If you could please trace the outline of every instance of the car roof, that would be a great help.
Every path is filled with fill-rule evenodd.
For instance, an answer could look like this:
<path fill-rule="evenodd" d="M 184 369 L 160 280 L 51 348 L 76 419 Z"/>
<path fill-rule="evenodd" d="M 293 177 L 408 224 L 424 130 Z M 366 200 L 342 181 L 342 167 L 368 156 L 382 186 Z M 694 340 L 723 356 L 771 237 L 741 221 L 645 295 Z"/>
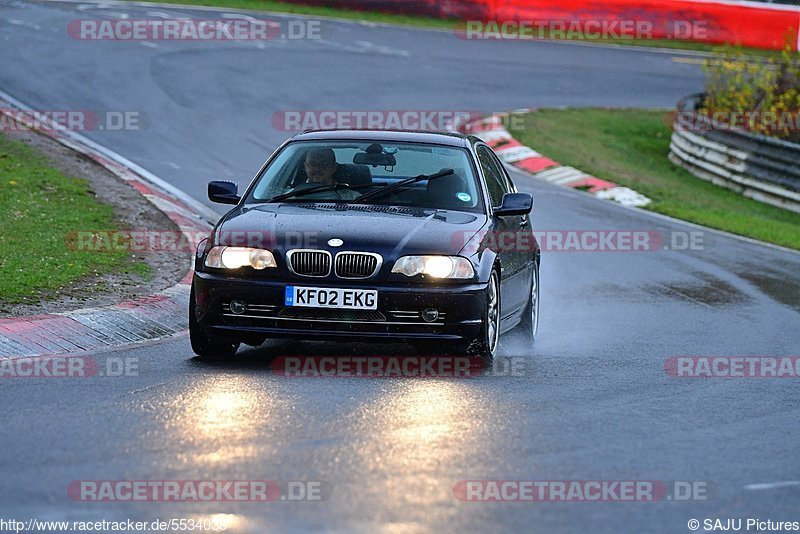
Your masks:
<path fill-rule="evenodd" d="M 337 130 L 306 130 L 292 137 L 291 141 L 330 140 L 349 140 L 387 142 L 413 142 L 445 145 L 459 147 L 469 147 L 470 140 L 469 136 L 457 133 L 449 132 L 420 131 L 412 130 L 365 130 L 339 129 Z"/>

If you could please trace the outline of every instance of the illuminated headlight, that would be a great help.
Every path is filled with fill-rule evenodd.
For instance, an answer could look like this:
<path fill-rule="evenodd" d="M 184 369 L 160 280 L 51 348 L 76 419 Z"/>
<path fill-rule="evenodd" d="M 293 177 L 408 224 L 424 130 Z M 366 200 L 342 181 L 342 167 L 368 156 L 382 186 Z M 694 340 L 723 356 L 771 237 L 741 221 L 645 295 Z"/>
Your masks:
<path fill-rule="evenodd" d="M 474 277 L 474 270 L 472 264 L 465 258 L 457 256 L 404 256 L 397 260 L 392 270 L 392 273 L 399 273 L 411 277 L 421 274 L 427 275 L 433 278 L 468 279 Z"/>
<path fill-rule="evenodd" d="M 213 268 L 237 269 L 245 266 L 249 266 L 257 270 L 276 267 L 275 259 L 272 253 L 268 250 L 245 247 L 215 246 L 209 252 L 205 260 L 205 266 Z"/>

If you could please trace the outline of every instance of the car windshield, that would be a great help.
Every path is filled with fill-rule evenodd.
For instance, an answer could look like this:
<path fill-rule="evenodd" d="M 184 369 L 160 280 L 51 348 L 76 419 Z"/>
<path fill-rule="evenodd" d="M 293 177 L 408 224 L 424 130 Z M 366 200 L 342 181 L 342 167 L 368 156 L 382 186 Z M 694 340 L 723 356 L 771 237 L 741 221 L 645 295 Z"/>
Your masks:
<path fill-rule="evenodd" d="M 286 202 L 362 202 L 372 204 L 483 212 L 481 194 L 469 154 L 465 149 L 440 145 L 419 143 L 380 143 L 365 141 L 300 141 L 287 144 L 258 177 L 245 203 Z"/>

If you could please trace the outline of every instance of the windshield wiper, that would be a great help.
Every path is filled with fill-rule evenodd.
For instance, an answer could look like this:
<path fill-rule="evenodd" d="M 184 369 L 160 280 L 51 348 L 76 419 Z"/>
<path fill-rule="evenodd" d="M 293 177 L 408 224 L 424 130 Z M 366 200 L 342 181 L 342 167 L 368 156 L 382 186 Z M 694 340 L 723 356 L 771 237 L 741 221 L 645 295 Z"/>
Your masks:
<path fill-rule="evenodd" d="M 317 192 L 334 191 L 342 189 L 356 189 L 363 188 L 365 185 L 358 185 L 352 186 L 346 183 L 338 183 L 334 184 L 323 184 L 303 189 L 291 191 L 283 194 L 278 195 L 266 201 L 268 203 L 281 201 L 294 197 L 303 196 Z"/>
<path fill-rule="evenodd" d="M 429 175 L 424 174 L 386 185 L 379 189 L 362 195 L 351 201 L 354 203 L 361 203 L 364 201 L 401 188 L 423 180 L 430 180 L 453 174 L 454 174 L 454 169 L 451 168 L 447 169 L 443 169 L 436 173 Z"/>

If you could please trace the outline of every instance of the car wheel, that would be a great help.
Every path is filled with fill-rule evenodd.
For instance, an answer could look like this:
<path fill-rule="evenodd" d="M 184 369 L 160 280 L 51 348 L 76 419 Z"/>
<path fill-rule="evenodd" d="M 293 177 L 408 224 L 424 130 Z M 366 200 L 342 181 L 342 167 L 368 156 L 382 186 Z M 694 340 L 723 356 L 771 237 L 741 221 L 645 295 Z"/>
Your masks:
<path fill-rule="evenodd" d="M 469 353 L 482 357 L 487 365 L 491 363 L 496 355 L 499 342 L 500 322 L 500 285 L 499 276 L 497 270 L 493 270 L 488 283 L 486 293 L 486 303 L 483 316 L 483 326 L 478 338 L 474 340 L 470 347 Z"/>
<path fill-rule="evenodd" d="M 538 330 L 540 298 L 539 269 L 538 265 L 536 265 L 532 279 L 531 290 L 531 294 L 519 324 L 512 330 L 513 335 L 517 336 L 526 344 L 533 344 L 535 340 Z"/>
<path fill-rule="evenodd" d="M 191 346 L 194 353 L 204 359 L 220 359 L 231 358 L 239 348 L 240 342 L 230 339 L 210 334 L 198 324 L 196 316 L 196 309 L 194 288 L 193 286 L 190 293 L 189 314 L 189 329 Z"/>

